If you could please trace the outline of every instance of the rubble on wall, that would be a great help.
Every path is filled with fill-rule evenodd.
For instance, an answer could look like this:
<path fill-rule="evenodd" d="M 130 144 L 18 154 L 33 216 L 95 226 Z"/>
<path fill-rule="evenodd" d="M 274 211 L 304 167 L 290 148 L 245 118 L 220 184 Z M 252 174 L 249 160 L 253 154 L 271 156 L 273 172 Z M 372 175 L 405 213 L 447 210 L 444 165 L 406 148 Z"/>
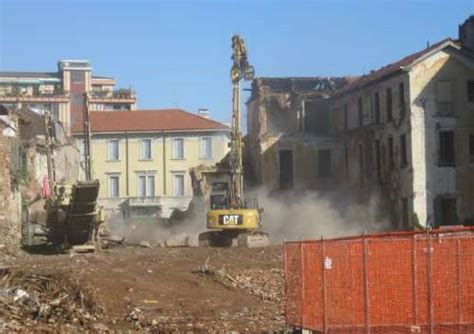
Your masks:
<path fill-rule="evenodd" d="M 217 163 L 213 166 L 209 166 L 201 165 L 190 169 L 190 173 L 192 181 L 193 191 L 194 196 L 202 197 L 207 200 L 211 190 L 211 186 L 213 182 L 218 181 L 230 181 L 228 180 L 230 169 L 229 160 L 231 155 L 227 154 L 221 161 Z"/>
<path fill-rule="evenodd" d="M 19 248 L 21 234 L 19 220 L 19 206 L 21 205 L 19 193 L 13 189 L 12 180 L 11 161 L 11 154 L 12 142 L 17 139 L 9 137 L 0 136 L 0 258 L 6 259 L 16 254 Z"/>

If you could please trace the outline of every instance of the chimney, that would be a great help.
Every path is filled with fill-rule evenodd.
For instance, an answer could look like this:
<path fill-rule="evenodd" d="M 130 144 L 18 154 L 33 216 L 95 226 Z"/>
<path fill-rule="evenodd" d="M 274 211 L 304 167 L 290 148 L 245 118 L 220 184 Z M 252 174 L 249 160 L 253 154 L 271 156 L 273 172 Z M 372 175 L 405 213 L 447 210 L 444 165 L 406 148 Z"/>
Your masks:
<path fill-rule="evenodd" d="M 209 110 L 206 108 L 200 108 L 197 110 L 197 114 L 202 117 L 207 118 L 209 118 Z"/>
<path fill-rule="evenodd" d="M 471 15 L 463 24 L 459 26 L 459 39 L 463 48 L 469 49 L 474 52 L 474 15 Z"/>

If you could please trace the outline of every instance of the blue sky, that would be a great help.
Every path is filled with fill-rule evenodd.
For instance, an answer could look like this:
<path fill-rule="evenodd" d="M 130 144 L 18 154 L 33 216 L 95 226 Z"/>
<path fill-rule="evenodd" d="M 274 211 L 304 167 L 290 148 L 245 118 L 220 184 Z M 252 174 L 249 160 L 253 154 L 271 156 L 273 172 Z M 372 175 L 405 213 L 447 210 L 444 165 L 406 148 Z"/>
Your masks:
<path fill-rule="evenodd" d="M 230 40 L 233 33 L 240 33 L 246 41 L 250 60 L 259 76 L 327 76 L 358 75 L 386 64 L 425 47 L 428 41 L 432 43 L 449 36 L 456 38 L 458 25 L 474 12 L 474 1 L 433 1 L 429 0 L 409 1 L 338 1 L 267 1 L 199 1 L 93 0 L 73 1 L 31 0 L 0 0 L 0 70 L 20 70 L 55 71 L 58 59 L 90 59 L 95 74 L 116 77 L 119 86 L 131 86 L 138 92 L 139 108 L 157 108 L 178 107 L 194 112 L 200 107 L 208 107 L 213 118 L 224 121 L 230 121 L 231 87 L 229 78 L 230 64 Z"/>

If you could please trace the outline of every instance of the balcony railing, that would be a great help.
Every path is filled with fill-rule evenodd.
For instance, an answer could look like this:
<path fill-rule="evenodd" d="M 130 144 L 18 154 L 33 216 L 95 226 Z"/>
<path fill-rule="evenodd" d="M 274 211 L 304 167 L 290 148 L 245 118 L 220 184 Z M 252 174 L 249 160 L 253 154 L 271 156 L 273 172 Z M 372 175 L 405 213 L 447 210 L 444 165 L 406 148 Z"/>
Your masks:
<path fill-rule="evenodd" d="M 11 91 L 0 91 L 0 97 L 19 98 L 40 97 L 38 98 L 59 97 L 63 97 L 68 94 L 62 88 L 58 87 L 51 91 L 41 91 L 37 89 L 23 90 L 18 87 L 12 87 Z"/>
<path fill-rule="evenodd" d="M 160 197 L 130 197 L 129 200 L 129 205 L 132 206 L 157 206 L 161 205 L 160 201 Z"/>
<path fill-rule="evenodd" d="M 92 91 L 91 94 L 91 98 L 94 99 L 133 99 L 137 98 L 135 92 L 129 89 L 116 89 L 118 90 L 110 91 L 105 91 L 107 90 L 99 91 Z"/>

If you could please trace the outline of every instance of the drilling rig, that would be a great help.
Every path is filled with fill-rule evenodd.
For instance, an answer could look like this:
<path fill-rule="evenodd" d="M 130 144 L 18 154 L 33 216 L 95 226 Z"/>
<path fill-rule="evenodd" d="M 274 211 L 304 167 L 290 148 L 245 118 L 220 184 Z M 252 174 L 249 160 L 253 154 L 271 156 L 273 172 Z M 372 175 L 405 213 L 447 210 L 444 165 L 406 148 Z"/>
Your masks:
<path fill-rule="evenodd" d="M 68 182 L 57 179 L 56 166 L 54 154 L 54 124 L 49 111 L 44 111 L 45 140 L 48 176 L 47 181 L 44 185 L 51 191 L 46 196 L 44 208 L 46 213 L 45 222 L 32 222 L 27 218 L 22 224 L 22 245 L 26 248 L 49 246 L 59 251 L 72 250 L 79 252 L 94 252 L 98 238 L 98 227 L 103 221 L 103 212 L 97 204 L 99 189 L 99 180 L 92 180 L 90 145 L 90 130 L 89 115 L 88 94 L 84 93 L 83 123 L 84 139 L 84 163 L 85 181 Z"/>
<path fill-rule="evenodd" d="M 209 230 L 199 235 L 199 246 L 216 246 L 227 247 L 232 246 L 255 247 L 268 246 L 268 234 L 260 230 L 262 223 L 262 217 L 263 209 L 259 207 L 256 198 L 250 204 L 244 196 L 243 186 L 243 159 L 242 155 L 243 143 L 240 125 L 241 118 L 240 107 L 240 83 L 242 79 L 248 81 L 253 80 L 255 74 L 253 66 L 249 65 L 247 51 L 243 39 L 235 34 L 232 38 L 232 46 L 233 52 L 232 56 L 233 64 L 231 70 L 232 92 L 232 115 L 230 151 L 226 159 L 228 168 L 222 181 L 212 183 L 210 197 L 210 208 L 207 213 L 207 226 Z"/>

